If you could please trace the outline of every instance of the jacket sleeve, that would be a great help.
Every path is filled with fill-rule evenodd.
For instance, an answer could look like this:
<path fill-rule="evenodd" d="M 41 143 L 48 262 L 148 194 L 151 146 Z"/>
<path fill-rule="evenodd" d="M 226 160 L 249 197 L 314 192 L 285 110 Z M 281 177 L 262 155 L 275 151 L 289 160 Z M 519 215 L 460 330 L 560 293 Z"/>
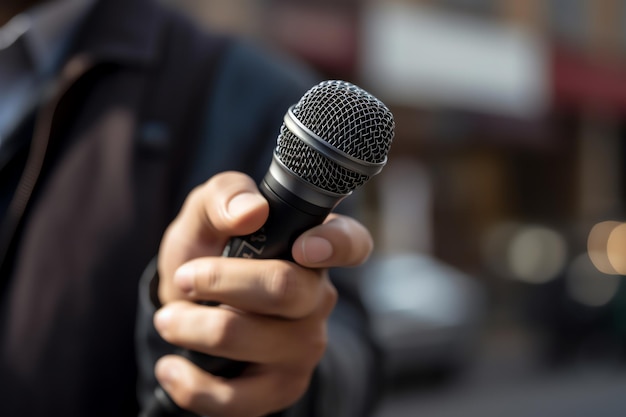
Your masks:
<path fill-rule="evenodd" d="M 206 122 L 196 155 L 184 193 L 217 173 L 229 170 L 243 171 L 260 182 L 268 167 L 285 111 L 299 100 L 303 93 L 317 83 L 317 78 L 296 64 L 277 57 L 261 53 L 256 47 L 242 42 L 233 44 L 223 61 L 208 101 Z M 354 283 L 356 269 L 331 271 L 331 276 L 339 292 L 339 301 L 329 321 L 329 344 L 325 355 L 317 369 L 309 390 L 295 406 L 280 414 L 285 417 L 365 417 L 371 412 L 374 395 L 379 379 L 379 362 L 378 349 L 370 334 L 366 311 L 360 303 Z M 152 316 L 156 310 L 154 292 L 155 261 L 147 270 L 141 282 L 137 329 L 138 360 L 140 377 L 139 396 L 143 406 L 157 384 L 152 370 L 158 357 L 175 350 L 159 337 L 152 324 Z M 350 207 L 342 203 L 342 211 L 350 211 Z"/>

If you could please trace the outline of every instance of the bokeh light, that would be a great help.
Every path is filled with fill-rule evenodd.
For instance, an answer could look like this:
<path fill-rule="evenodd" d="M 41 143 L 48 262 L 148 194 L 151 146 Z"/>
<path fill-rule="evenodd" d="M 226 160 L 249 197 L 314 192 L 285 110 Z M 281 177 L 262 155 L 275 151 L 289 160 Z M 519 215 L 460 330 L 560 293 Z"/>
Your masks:
<path fill-rule="evenodd" d="M 542 284 L 555 279 L 564 268 L 567 261 L 567 244 L 563 236 L 556 231 L 548 227 L 539 225 L 527 225 L 510 222 L 506 222 L 498 225 L 488 234 L 484 248 L 485 261 L 490 265 L 491 269 L 499 275 L 506 278 L 533 284 Z"/>
<path fill-rule="evenodd" d="M 613 229 L 608 237 L 607 244 L 607 258 L 617 274 L 626 275 L 626 223 L 622 223 L 615 227 Z"/>
<path fill-rule="evenodd" d="M 603 221 L 593 226 L 589 233 L 587 241 L 587 249 L 589 258 L 597 270 L 603 273 L 612 275 L 617 273 L 610 260 L 608 254 L 608 243 L 611 233 L 622 223 L 615 221 Z"/>
<path fill-rule="evenodd" d="M 620 278 L 615 275 L 607 275 L 600 271 L 586 254 L 581 254 L 571 263 L 566 276 L 566 289 L 569 296 L 574 300 L 584 305 L 592 307 L 600 307 L 609 303 L 615 296 L 619 288 Z"/>
<path fill-rule="evenodd" d="M 538 284 L 547 282 L 555 278 L 563 268 L 566 262 L 567 250 L 564 238 L 555 231 L 546 227 L 536 226 L 522 228 L 513 238 L 508 249 L 508 261 L 514 277 L 525 282 Z"/>

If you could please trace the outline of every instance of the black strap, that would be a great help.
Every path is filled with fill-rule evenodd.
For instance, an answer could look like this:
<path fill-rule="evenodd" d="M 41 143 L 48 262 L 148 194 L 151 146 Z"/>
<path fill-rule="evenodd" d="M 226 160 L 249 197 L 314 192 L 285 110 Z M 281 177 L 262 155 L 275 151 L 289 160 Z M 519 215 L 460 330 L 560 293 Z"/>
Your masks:
<path fill-rule="evenodd" d="M 162 26 L 159 62 L 145 80 L 145 100 L 137 129 L 137 161 L 135 168 L 137 199 L 143 206 L 137 211 L 154 210 L 163 210 L 161 227 L 165 228 L 178 211 L 187 193 L 188 176 L 193 165 L 195 151 L 203 133 L 204 119 L 209 112 L 208 107 L 222 56 L 230 43 L 230 38 L 201 31 L 190 25 L 189 21 L 177 14 L 166 14 L 166 20 Z M 154 379 L 145 385 L 156 387 L 155 393 L 145 406 L 141 416 L 191 416 L 195 415 L 179 409 L 159 387 Z M 161 196 L 168 201 L 153 201 L 154 196 Z M 167 193 L 158 192 L 155 188 L 167 188 Z"/>
<path fill-rule="evenodd" d="M 168 204 L 171 210 L 170 217 L 175 216 L 187 192 L 185 185 L 193 162 L 193 156 L 198 143 L 202 138 L 204 119 L 209 112 L 208 106 L 222 55 L 232 40 L 228 37 L 199 30 L 190 25 L 189 21 L 177 14 L 168 14 L 162 32 L 160 61 L 152 75 L 148 78 L 144 109 L 138 128 L 138 140 L 141 151 L 153 155 L 154 169 L 162 169 L 163 156 L 167 163 L 167 176 L 170 193 Z M 149 176 L 151 170 L 144 167 L 139 170 L 138 175 Z M 139 183 L 146 184 L 147 178 Z"/>

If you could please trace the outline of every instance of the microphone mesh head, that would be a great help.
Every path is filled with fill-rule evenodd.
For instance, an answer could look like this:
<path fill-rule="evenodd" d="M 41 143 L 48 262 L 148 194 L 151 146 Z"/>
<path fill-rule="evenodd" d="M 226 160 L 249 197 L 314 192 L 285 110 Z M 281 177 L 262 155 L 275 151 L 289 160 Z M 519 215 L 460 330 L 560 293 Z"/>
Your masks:
<path fill-rule="evenodd" d="M 383 163 L 386 159 L 394 134 L 394 121 L 391 112 L 381 101 L 359 87 L 344 81 L 324 81 L 309 90 L 293 108 L 293 114 L 302 124 L 332 146 L 350 156 L 366 163 Z M 309 146 L 293 133 L 283 123 L 278 139 L 276 155 L 283 164 L 301 179 L 324 190 L 346 195 L 369 180 L 368 176 L 343 167 Z"/>

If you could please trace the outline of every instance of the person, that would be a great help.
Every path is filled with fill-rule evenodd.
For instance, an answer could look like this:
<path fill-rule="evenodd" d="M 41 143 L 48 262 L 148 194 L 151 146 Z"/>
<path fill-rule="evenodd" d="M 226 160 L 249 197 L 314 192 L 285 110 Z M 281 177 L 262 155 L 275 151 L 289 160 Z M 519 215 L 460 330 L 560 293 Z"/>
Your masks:
<path fill-rule="evenodd" d="M 302 233 L 293 246 L 293 261 L 226 258 L 220 255 L 229 237 L 249 233 L 263 225 L 269 209 L 256 186 L 266 171 L 285 110 L 319 80 L 298 65 L 241 40 L 200 29 L 179 13 L 151 0 L 4 0 L 0 6 L 0 206 L 2 225 L 0 240 L 0 416 L 135 416 L 149 402 L 155 387 L 161 386 L 178 406 L 193 413 L 215 417 L 251 417 L 272 414 L 288 416 L 362 417 L 369 414 L 378 383 L 379 355 L 350 273 L 372 252 L 372 238 L 365 226 L 346 214 L 331 214 L 324 224 Z M 179 354 L 179 347 L 248 364 L 241 374 L 225 378 L 204 371 Z M 201 300 L 216 301 L 219 305 L 200 305 Z"/>

